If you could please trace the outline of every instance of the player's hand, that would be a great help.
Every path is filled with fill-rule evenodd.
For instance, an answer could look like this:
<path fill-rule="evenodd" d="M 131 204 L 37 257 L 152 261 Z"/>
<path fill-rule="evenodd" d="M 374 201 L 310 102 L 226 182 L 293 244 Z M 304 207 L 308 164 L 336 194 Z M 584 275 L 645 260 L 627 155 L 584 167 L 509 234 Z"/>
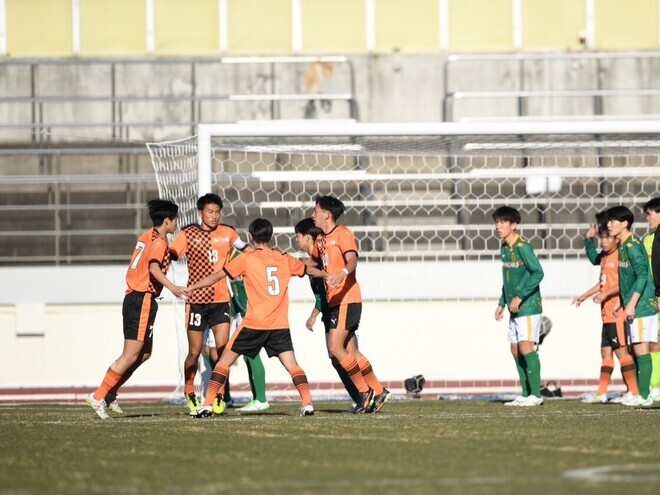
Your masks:
<path fill-rule="evenodd" d="M 495 320 L 497 321 L 501 321 L 503 317 L 504 309 L 504 307 L 502 307 L 498 306 L 495 312 Z"/>
<path fill-rule="evenodd" d="M 612 310 L 611 315 L 612 313 L 612 317 L 617 318 L 619 317 L 619 314 L 621 310 L 621 306 L 620 303 L 617 303 Z"/>
<path fill-rule="evenodd" d="M 576 308 L 580 306 L 580 305 L 584 300 L 585 299 L 581 296 L 577 296 L 579 297 L 576 297 L 572 300 L 571 305 L 574 305 Z"/>
<path fill-rule="evenodd" d="M 522 299 L 521 298 L 517 296 L 513 298 L 509 307 L 510 312 L 515 314 L 519 312 L 520 307 L 522 303 Z"/>
<path fill-rule="evenodd" d="M 313 327 L 316 320 L 316 316 L 315 315 L 311 315 L 307 320 L 306 323 L 306 327 L 309 331 L 313 331 Z"/>
<path fill-rule="evenodd" d="M 174 286 L 172 293 L 178 298 L 186 299 L 187 295 L 188 289 L 185 287 L 178 286 Z"/>
<path fill-rule="evenodd" d="M 605 298 L 602 293 L 598 293 L 592 298 L 593 302 L 597 304 L 601 304 Z"/>
<path fill-rule="evenodd" d="M 347 275 L 343 270 L 328 276 L 326 280 L 327 285 L 332 288 L 336 288 L 341 286 L 341 285 L 347 277 Z"/>
<path fill-rule="evenodd" d="M 586 238 L 589 239 L 591 239 L 595 237 L 598 231 L 596 225 L 594 224 L 590 224 L 590 227 L 586 234 Z"/>
<path fill-rule="evenodd" d="M 632 304 L 628 304 L 625 308 L 624 313 L 625 319 L 629 320 L 633 320 L 635 317 L 635 308 Z"/>

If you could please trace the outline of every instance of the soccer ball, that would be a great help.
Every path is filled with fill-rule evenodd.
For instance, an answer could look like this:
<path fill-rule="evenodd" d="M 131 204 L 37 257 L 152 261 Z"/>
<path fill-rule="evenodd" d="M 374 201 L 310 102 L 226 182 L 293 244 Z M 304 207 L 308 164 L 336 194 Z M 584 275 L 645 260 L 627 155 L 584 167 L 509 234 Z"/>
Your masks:
<path fill-rule="evenodd" d="M 404 381 L 404 385 L 407 392 L 415 394 L 419 394 L 422 390 L 425 383 L 425 378 L 421 375 L 416 375 L 411 378 L 409 378 Z"/>
<path fill-rule="evenodd" d="M 546 316 L 542 316 L 540 333 L 538 345 L 541 345 L 543 341 L 551 331 L 553 325 L 551 320 L 547 317 Z"/>

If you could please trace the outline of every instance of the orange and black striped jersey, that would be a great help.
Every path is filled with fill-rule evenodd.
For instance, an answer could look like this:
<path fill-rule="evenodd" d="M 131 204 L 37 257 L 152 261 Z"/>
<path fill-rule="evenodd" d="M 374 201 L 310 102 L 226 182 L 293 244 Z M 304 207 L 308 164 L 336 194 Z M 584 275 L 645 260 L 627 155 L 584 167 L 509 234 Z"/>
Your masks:
<path fill-rule="evenodd" d="M 247 298 L 247 310 L 242 325 L 248 328 L 258 330 L 280 330 L 289 328 L 288 315 L 289 302 L 288 297 L 288 286 L 290 278 L 297 276 L 302 277 L 307 273 L 305 264 L 289 255 L 278 251 L 267 249 L 257 249 L 237 257 L 225 265 L 224 270 L 230 278 L 243 277 Z"/>
<path fill-rule="evenodd" d="M 161 236 L 155 228 L 152 229 L 142 234 L 138 240 L 126 275 L 126 279 L 127 287 L 126 294 L 133 292 L 148 292 L 158 296 L 162 292 L 163 285 L 152 277 L 149 271 L 149 266 L 151 262 L 159 263 L 162 273 L 166 275 L 170 265 L 171 260 L 170 253 L 166 239 Z"/>
<path fill-rule="evenodd" d="M 601 253 L 600 287 L 602 292 L 609 290 L 619 285 L 619 279 L 618 268 L 619 264 L 618 255 L 618 250 L 615 250 L 609 254 Z M 615 318 L 612 314 L 613 309 L 619 304 L 620 300 L 619 295 L 617 294 L 609 297 L 601 303 L 601 314 L 603 323 L 614 323 L 625 318 L 622 310 L 620 313 L 619 318 Z"/>
<path fill-rule="evenodd" d="M 203 279 L 214 272 L 220 271 L 225 264 L 232 245 L 242 248 L 246 245 L 241 241 L 237 232 L 231 228 L 221 225 L 210 231 L 202 229 L 200 225 L 190 225 L 183 228 L 169 247 L 177 258 L 187 256 L 188 282 L 189 286 Z M 205 304 L 229 302 L 230 296 L 226 281 L 222 280 L 214 285 L 194 292 L 192 296 L 188 299 L 188 303 L 197 304 Z"/>
<path fill-rule="evenodd" d="M 340 225 L 336 225 L 330 233 L 318 235 L 316 249 L 312 256 L 321 259 L 324 271 L 331 275 L 339 272 L 346 267 L 346 263 L 345 254 L 352 251 L 358 254 L 357 244 L 354 234 L 347 227 Z M 335 307 L 341 304 L 356 303 L 362 302 L 361 291 L 356 278 L 356 269 L 352 273 L 348 274 L 342 285 L 335 288 L 327 287 L 327 299 L 329 307 Z"/>

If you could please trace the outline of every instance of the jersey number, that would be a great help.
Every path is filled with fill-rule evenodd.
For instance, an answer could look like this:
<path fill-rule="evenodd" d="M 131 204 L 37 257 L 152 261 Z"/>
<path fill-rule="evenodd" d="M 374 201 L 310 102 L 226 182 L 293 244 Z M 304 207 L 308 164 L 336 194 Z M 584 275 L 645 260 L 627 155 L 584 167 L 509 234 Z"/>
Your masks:
<path fill-rule="evenodd" d="M 136 253 L 130 266 L 131 269 L 136 269 L 146 246 L 144 242 L 138 241 L 135 248 Z"/>
<path fill-rule="evenodd" d="M 268 284 L 268 290 L 267 288 L 269 294 L 275 296 L 280 294 L 280 283 L 279 279 L 276 273 L 279 267 L 266 267 L 267 278 Z"/>
<path fill-rule="evenodd" d="M 190 314 L 189 325 L 192 326 L 199 327 L 201 324 L 201 314 L 197 313 L 192 313 Z"/>
<path fill-rule="evenodd" d="M 208 254 L 209 262 L 212 263 L 216 263 L 218 260 L 219 259 L 218 252 L 217 250 L 208 250 Z"/>

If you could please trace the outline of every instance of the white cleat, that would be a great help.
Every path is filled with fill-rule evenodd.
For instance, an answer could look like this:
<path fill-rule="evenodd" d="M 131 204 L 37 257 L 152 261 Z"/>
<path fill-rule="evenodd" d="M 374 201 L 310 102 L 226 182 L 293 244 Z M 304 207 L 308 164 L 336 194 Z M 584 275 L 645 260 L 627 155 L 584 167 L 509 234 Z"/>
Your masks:
<path fill-rule="evenodd" d="M 85 401 L 94 411 L 98 417 L 104 420 L 111 419 L 107 412 L 105 400 L 101 399 L 102 400 L 95 400 L 92 392 L 87 397 Z"/>
<path fill-rule="evenodd" d="M 264 412 L 270 409 L 270 405 L 267 401 L 263 402 L 255 399 L 250 401 L 244 406 L 236 410 L 242 413 L 253 412 Z"/>
<path fill-rule="evenodd" d="M 617 398 L 611 400 L 610 402 L 613 403 L 617 404 L 621 404 L 627 401 L 633 397 L 633 396 L 630 392 L 626 392 L 626 393 Z"/>
<path fill-rule="evenodd" d="M 117 401 L 117 395 L 115 394 L 113 395 L 107 395 L 105 399 L 105 401 L 107 408 L 111 410 L 114 413 L 120 415 L 124 414 L 123 410 Z"/>
<path fill-rule="evenodd" d="M 301 411 L 300 415 L 303 416 L 311 416 L 315 414 L 315 412 L 312 404 L 302 407 L 300 411 Z"/>
<path fill-rule="evenodd" d="M 523 400 L 519 405 L 523 407 L 534 407 L 543 405 L 544 401 L 542 397 L 537 397 L 533 395 L 531 395 L 527 397 L 523 399 Z"/>
<path fill-rule="evenodd" d="M 521 395 L 511 401 L 507 402 L 504 403 L 504 406 L 511 407 L 520 407 L 525 400 L 527 398 Z"/>
<path fill-rule="evenodd" d="M 660 401 L 660 388 L 653 388 L 650 393 L 649 397 L 650 397 L 655 401 Z"/>
<path fill-rule="evenodd" d="M 635 396 L 632 396 L 627 400 L 621 403 L 622 405 L 630 407 L 648 407 L 653 405 L 653 400 L 650 396 L 645 399 L 639 395 Z"/>
<path fill-rule="evenodd" d="M 601 403 L 603 404 L 608 402 L 608 399 L 606 394 L 603 394 L 599 395 L 592 395 L 585 398 L 581 400 L 582 403 L 589 404 L 596 404 Z"/>

